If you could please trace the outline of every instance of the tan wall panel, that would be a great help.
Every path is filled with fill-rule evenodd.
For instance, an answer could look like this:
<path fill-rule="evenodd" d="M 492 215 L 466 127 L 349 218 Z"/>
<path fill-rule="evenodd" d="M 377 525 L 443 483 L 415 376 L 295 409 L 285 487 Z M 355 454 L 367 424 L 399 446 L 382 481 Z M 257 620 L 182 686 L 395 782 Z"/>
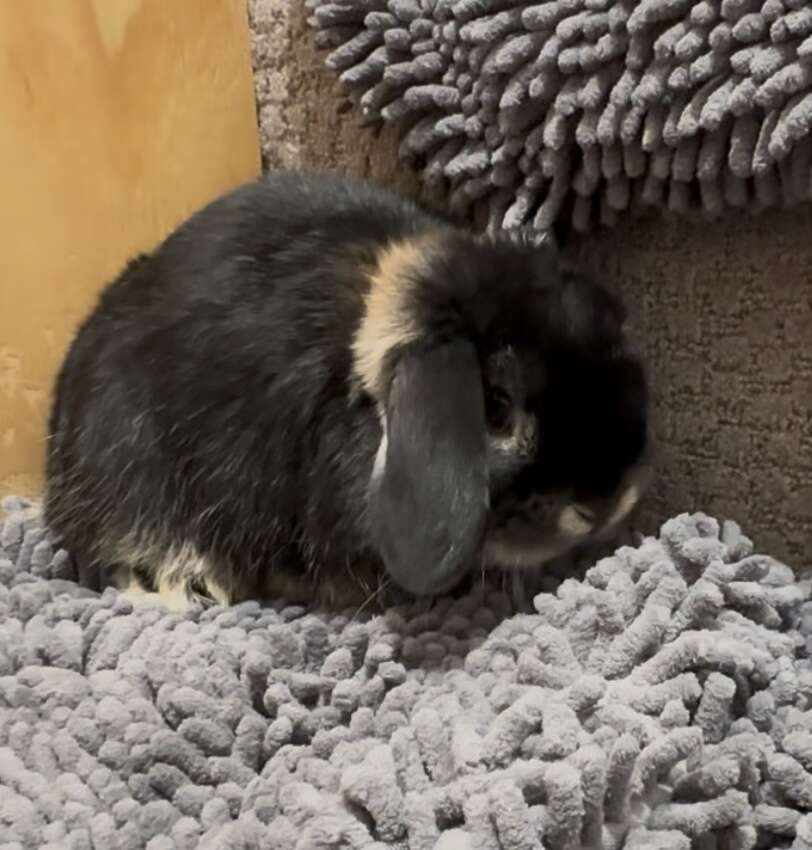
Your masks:
<path fill-rule="evenodd" d="M 222 191 L 254 176 L 260 168 L 245 0 L 0 0 L 0 492 L 35 492 L 41 485 L 44 428 L 53 376 L 76 325 L 91 306 L 99 290 L 134 252 L 152 246 L 182 218 Z"/>

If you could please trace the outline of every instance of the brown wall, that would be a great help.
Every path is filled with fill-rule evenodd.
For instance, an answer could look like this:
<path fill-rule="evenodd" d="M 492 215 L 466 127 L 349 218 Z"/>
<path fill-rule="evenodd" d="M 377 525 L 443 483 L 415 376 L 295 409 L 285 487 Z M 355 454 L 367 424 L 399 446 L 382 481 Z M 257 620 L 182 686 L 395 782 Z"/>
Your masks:
<path fill-rule="evenodd" d="M 54 371 L 75 328 L 102 286 L 134 251 L 150 247 L 179 220 L 219 192 L 254 175 L 258 168 L 258 147 L 245 0 L 39 0 L 0 0 L 0 321 L 0 492 L 33 492 L 40 486 L 43 428 Z"/>
<path fill-rule="evenodd" d="M 642 520 L 650 528 L 679 511 L 701 510 L 738 520 L 762 550 L 812 569 L 812 238 L 812 214 L 798 211 L 768 215 L 756 220 L 733 217 L 716 224 L 663 221 L 625 221 L 615 232 L 588 237 L 581 246 L 582 257 L 624 293 L 634 317 L 653 380 L 654 431 L 660 454 L 660 475 Z M 339 112 L 342 99 L 333 75 L 323 69 L 323 55 L 315 49 L 300 4 L 280 0 L 252 0 L 264 151 L 267 163 L 317 165 L 369 176 L 414 195 L 418 191 L 415 175 L 396 163 L 397 140 L 390 129 L 378 135 L 360 126 L 357 111 Z"/>
<path fill-rule="evenodd" d="M 735 216 L 711 225 L 668 220 L 626 221 L 613 234 L 598 234 L 585 240 L 580 252 L 584 263 L 603 273 L 624 294 L 650 368 L 660 473 L 645 514 L 651 523 L 680 511 L 700 510 L 737 520 L 756 541 L 760 549 L 806 569 L 812 569 L 812 239 L 812 215 L 808 209 L 767 214 L 753 219 Z"/>

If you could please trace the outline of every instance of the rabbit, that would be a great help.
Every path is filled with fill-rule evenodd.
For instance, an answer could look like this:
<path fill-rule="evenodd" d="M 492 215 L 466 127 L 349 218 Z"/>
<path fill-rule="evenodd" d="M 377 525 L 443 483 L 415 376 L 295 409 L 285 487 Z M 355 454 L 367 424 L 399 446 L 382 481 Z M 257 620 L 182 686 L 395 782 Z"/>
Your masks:
<path fill-rule="evenodd" d="M 133 258 L 103 293 L 72 341 L 56 380 L 47 445 L 44 516 L 53 533 L 80 563 L 92 564 L 131 595 L 179 610 L 193 603 L 226 605 L 274 594 L 301 601 L 360 599 L 387 584 L 411 598 L 443 596 L 483 571 L 531 570 L 618 525 L 639 502 L 651 473 L 645 369 L 626 338 L 624 306 L 607 289 L 561 262 L 552 247 L 511 233 L 477 234 L 371 183 L 330 174 L 283 172 L 266 175 L 215 200 L 180 225 L 156 249 Z"/>

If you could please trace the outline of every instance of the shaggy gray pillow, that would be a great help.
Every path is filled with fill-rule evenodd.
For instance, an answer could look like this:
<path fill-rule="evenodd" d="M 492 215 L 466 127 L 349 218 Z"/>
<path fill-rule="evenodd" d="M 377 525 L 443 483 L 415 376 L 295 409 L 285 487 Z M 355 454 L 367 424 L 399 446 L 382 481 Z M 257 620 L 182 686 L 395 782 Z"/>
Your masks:
<path fill-rule="evenodd" d="M 809 200 L 812 153 L 812 6 L 804 0 L 419 0 L 307 0 L 319 43 L 331 50 L 327 61 L 357 101 L 365 117 L 399 124 L 403 132 L 401 155 L 420 164 L 425 181 L 451 185 L 453 208 L 462 213 L 484 206 L 493 226 L 548 228 L 565 212 L 580 231 L 598 220 L 611 225 L 625 210 L 664 207 L 679 214 L 698 209 L 714 217 L 727 208 L 755 210 Z"/>

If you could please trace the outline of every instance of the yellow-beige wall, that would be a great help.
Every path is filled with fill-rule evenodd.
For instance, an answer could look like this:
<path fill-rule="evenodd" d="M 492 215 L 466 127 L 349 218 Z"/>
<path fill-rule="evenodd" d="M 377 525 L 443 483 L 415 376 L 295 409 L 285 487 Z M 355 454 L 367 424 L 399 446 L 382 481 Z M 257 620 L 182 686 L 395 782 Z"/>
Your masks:
<path fill-rule="evenodd" d="M 245 0 L 0 0 L 0 493 L 35 494 L 41 485 L 44 429 L 53 377 L 76 325 L 91 306 L 99 290 L 131 254 L 154 244 L 181 219 L 217 194 L 259 173 L 259 153 Z"/>

